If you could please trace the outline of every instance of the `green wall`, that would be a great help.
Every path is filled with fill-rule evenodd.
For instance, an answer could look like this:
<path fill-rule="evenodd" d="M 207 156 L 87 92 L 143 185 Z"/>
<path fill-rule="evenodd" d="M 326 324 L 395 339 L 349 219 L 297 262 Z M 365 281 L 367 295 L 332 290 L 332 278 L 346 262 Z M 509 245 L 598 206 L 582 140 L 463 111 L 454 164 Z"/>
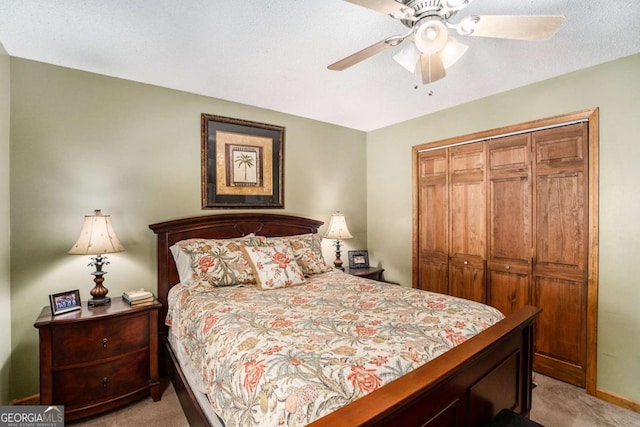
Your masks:
<path fill-rule="evenodd" d="M 372 132 L 367 135 L 367 216 L 368 243 L 384 266 L 387 279 L 411 286 L 412 188 L 411 147 L 424 143 L 596 107 L 600 107 L 600 160 L 599 229 L 600 233 L 597 388 L 640 402 L 640 284 L 640 262 L 635 248 L 640 238 L 640 194 L 637 186 L 640 181 L 640 141 L 640 54 L 629 57 L 489 97 Z M 434 96 L 446 96 L 445 92 Z"/>
<path fill-rule="evenodd" d="M 15 58 L 11 58 L 11 187 L 12 325 L 13 341 L 11 398 L 38 393 L 38 336 L 33 324 L 51 293 L 80 288 L 81 299 L 86 299 L 93 284 L 87 257 L 66 255 L 78 235 L 84 215 L 98 208 L 111 215 L 116 233 L 127 251 L 110 255 L 105 284 L 113 297 L 128 289 L 141 287 L 156 290 L 155 235 L 147 228 L 148 224 L 181 217 L 219 213 L 228 211 L 202 211 L 200 205 L 200 113 L 208 113 L 285 126 L 285 209 L 274 212 L 311 217 L 327 222 L 336 209 L 346 214 L 354 239 L 346 241 L 346 250 L 366 248 L 366 168 L 366 134 L 359 131 L 249 106 Z M 332 261 L 331 241 L 324 241 L 325 256 Z"/>
<path fill-rule="evenodd" d="M 9 195 L 9 180 L 10 176 L 9 161 L 9 133 L 10 111 L 10 59 L 0 42 L 0 332 L 0 394 L 0 405 L 9 403 L 9 379 L 11 364 L 11 323 L 10 260 L 10 247 L 9 242 L 10 238 Z"/>

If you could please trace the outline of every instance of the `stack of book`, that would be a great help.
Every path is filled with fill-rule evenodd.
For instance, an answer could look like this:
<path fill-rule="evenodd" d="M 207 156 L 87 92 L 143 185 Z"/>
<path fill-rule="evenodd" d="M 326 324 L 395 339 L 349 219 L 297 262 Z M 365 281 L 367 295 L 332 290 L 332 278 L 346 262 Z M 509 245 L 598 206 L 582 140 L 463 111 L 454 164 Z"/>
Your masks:
<path fill-rule="evenodd" d="M 143 289 L 138 289 L 140 290 L 127 291 L 122 294 L 122 299 L 126 302 L 133 306 L 137 306 L 152 305 L 154 301 L 154 295 L 150 292 Z"/>

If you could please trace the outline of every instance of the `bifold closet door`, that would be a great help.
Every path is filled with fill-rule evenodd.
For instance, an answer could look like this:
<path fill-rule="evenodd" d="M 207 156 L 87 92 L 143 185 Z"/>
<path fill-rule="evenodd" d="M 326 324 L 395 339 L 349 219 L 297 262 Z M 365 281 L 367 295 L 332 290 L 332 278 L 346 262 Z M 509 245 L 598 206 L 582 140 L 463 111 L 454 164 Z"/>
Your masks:
<path fill-rule="evenodd" d="M 460 138 L 429 145 L 417 153 L 418 176 L 414 217 L 414 287 L 487 303 L 508 315 L 525 305 L 540 307 L 543 311 L 536 322 L 534 370 L 581 387 L 595 387 L 595 356 L 592 344 L 596 340 L 594 313 L 588 313 L 589 304 L 597 304 L 597 292 L 590 290 L 589 284 L 598 274 L 589 271 L 589 259 L 597 255 L 592 246 L 597 238 L 597 180 L 597 154 L 597 126 L 593 127 L 584 118 L 597 119 L 597 114 L 587 112 L 554 118 L 554 125 L 543 119 L 528 129 L 502 129 L 489 136 Z M 589 135 L 589 129 L 595 129 L 595 135 Z M 587 363 L 591 370 L 587 379 Z"/>
<path fill-rule="evenodd" d="M 449 294 L 459 297 L 485 303 L 486 299 L 486 185 L 485 181 L 486 147 L 485 143 L 474 143 L 449 149 L 449 200 L 450 230 L 449 259 Z"/>
<path fill-rule="evenodd" d="M 488 304 L 508 315 L 531 302 L 532 237 L 531 139 L 530 133 L 496 139 L 489 142 L 488 153 L 489 164 L 488 171 L 488 227 L 489 231 L 487 273 Z"/>
<path fill-rule="evenodd" d="M 417 205 L 419 213 L 418 218 L 418 230 L 416 238 L 418 239 L 418 264 L 417 277 L 414 273 L 414 287 L 421 289 L 445 294 L 449 294 L 448 281 L 448 247 L 448 149 L 418 153 L 418 196 Z"/>
<path fill-rule="evenodd" d="M 534 248 L 535 254 L 533 297 L 533 304 L 543 309 L 536 331 L 534 368 L 547 375 L 584 387 L 586 383 L 587 305 L 588 233 L 588 128 L 586 122 L 558 128 L 535 132 L 533 136 L 535 151 L 534 173 L 535 179 L 534 188 L 535 200 L 534 204 L 535 220 Z"/>

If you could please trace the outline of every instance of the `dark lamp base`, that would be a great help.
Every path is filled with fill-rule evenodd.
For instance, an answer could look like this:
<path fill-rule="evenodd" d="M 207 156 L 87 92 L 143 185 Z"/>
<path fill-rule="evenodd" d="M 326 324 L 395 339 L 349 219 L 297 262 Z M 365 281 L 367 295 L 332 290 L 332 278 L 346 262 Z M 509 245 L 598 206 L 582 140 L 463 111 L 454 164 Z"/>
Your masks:
<path fill-rule="evenodd" d="M 108 297 L 103 297 L 105 298 L 93 298 L 89 299 L 87 303 L 89 307 L 96 306 L 100 306 L 110 304 L 112 298 Z"/>

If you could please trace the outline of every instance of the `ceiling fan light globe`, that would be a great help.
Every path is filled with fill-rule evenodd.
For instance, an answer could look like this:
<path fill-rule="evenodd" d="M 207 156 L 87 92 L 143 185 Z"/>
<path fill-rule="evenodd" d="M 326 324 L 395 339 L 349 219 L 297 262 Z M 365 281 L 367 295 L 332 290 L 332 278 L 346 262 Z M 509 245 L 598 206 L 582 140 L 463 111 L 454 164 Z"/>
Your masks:
<path fill-rule="evenodd" d="M 420 53 L 414 44 L 408 44 L 399 52 L 393 56 L 393 59 L 404 68 L 411 73 L 415 73 L 416 71 L 417 65 L 420 58 Z"/>
<path fill-rule="evenodd" d="M 447 42 L 448 38 L 448 30 L 445 24 L 440 19 L 428 19 L 418 24 L 415 34 L 414 41 L 417 48 L 421 53 L 428 54 L 433 54 L 441 50 Z"/>
<path fill-rule="evenodd" d="M 452 66 L 456 62 L 467 52 L 468 46 L 460 42 L 453 37 L 449 37 L 448 41 L 444 48 L 440 54 L 444 68 L 446 69 Z"/>

